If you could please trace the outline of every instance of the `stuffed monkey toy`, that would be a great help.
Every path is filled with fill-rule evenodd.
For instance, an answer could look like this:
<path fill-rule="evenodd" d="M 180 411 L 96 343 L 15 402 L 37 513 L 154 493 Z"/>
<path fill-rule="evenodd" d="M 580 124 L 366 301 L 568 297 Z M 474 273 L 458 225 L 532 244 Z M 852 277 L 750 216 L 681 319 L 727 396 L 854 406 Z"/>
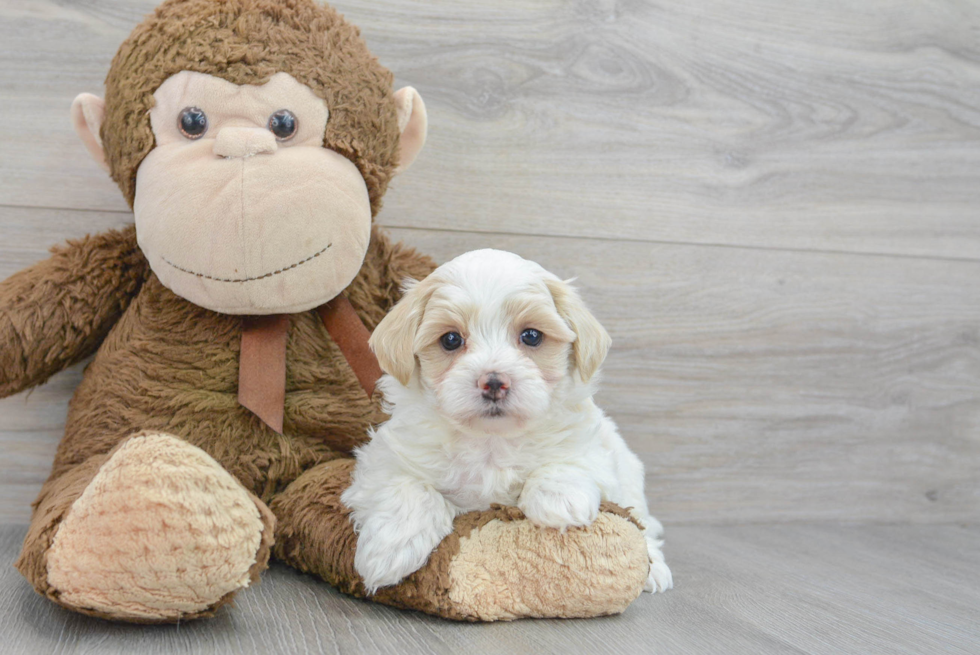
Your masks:
<path fill-rule="evenodd" d="M 391 177 L 411 164 L 426 139 L 426 112 L 415 89 L 392 90 L 392 78 L 338 13 L 311 0 L 167 0 L 122 44 L 106 79 L 106 97 L 79 95 L 70 110 L 75 127 L 94 159 L 111 174 L 134 211 L 135 225 L 74 241 L 0 284 L 0 397 L 16 393 L 93 354 L 73 399 L 50 475 L 33 506 L 33 518 L 16 565 L 37 591 L 70 610 L 111 619 L 150 623 L 208 616 L 259 577 L 272 555 L 357 597 L 366 594 L 353 566 L 356 538 L 339 497 L 350 481 L 351 451 L 384 416 L 371 390 L 380 372 L 366 347 L 368 333 L 398 299 L 402 280 L 427 276 L 434 262 L 386 237 L 372 222 Z M 649 571 L 644 539 L 625 511 L 607 504 L 593 527 L 563 532 L 535 528 L 515 508 L 499 507 L 458 517 L 455 528 L 418 572 L 370 599 L 461 620 L 588 616 L 620 612 L 639 595 Z"/>

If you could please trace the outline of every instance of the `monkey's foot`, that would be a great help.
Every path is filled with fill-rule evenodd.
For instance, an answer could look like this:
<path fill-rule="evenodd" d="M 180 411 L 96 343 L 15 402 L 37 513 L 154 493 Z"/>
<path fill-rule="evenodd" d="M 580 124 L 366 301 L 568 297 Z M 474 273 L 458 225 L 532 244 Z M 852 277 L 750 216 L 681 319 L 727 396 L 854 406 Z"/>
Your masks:
<path fill-rule="evenodd" d="M 47 555 L 48 593 L 69 608 L 102 617 L 143 622 L 168 622 L 212 614 L 217 607 L 229 601 L 235 592 L 249 585 L 267 565 L 275 520 L 268 508 L 248 492 L 207 453 L 181 439 L 158 433 L 140 433 L 123 442 L 110 456 L 71 507 L 57 531 Z"/>
<path fill-rule="evenodd" d="M 643 530 L 625 509 L 603 502 L 597 520 L 587 528 L 573 528 L 565 531 L 537 528 L 516 507 L 498 507 L 482 512 L 473 512 L 456 517 L 453 532 L 440 543 L 423 567 L 395 586 L 383 587 L 370 597 L 353 565 L 358 538 L 353 529 L 348 510 L 339 499 L 349 485 L 354 459 L 337 459 L 309 469 L 270 503 L 278 519 L 276 553 L 279 558 L 301 570 L 317 574 L 346 593 L 398 607 L 419 610 L 450 619 L 470 621 L 510 620 L 525 617 L 589 617 L 620 613 L 641 594 L 651 566 Z"/>

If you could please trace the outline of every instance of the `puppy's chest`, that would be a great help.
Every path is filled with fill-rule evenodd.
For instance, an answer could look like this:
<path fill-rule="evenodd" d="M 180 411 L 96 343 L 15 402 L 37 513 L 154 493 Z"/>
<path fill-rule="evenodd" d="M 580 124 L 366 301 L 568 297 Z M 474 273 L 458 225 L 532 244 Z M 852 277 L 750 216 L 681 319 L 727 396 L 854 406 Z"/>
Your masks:
<path fill-rule="evenodd" d="M 516 452 L 491 446 L 460 451 L 451 454 L 449 467 L 441 482 L 439 491 L 462 511 L 467 511 L 488 509 L 492 503 L 514 505 L 520 496 L 529 471 L 525 462 L 521 462 Z"/>

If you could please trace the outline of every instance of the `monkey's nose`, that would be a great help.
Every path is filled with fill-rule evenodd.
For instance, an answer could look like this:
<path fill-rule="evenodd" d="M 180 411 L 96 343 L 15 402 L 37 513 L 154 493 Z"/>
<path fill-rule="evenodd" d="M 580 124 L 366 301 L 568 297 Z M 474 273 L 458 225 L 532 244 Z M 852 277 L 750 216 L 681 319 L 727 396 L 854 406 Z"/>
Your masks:
<path fill-rule="evenodd" d="M 213 147 L 214 154 L 220 157 L 241 158 L 262 154 L 271 154 L 277 151 L 277 143 L 274 135 L 268 129 L 249 127 L 224 127 L 219 132 L 215 140 Z"/>
<path fill-rule="evenodd" d="M 506 374 L 498 372 L 491 372 L 483 375 L 479 378 L 478 385 L 482 389 L 482 394 L 485 399 L 497 401 L 503 400 L 507 393 L 511 385 L 511 379 Z"/>

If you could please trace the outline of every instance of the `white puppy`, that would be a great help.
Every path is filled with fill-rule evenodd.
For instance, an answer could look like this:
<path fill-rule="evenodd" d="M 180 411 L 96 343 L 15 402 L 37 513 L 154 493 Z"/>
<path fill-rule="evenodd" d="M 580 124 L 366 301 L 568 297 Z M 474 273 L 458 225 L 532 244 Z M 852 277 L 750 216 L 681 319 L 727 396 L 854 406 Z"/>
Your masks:
<path fill-rule="evenodd" d="M 646 591 L 661 591 L 672 587 L 672 578 L 661 551 L 662 525 L 647 513 L 642 463 L 627 447 L 613 422 L 593 402 L 593 379 L 610 346 L 610 339 L 572 287 L 538 265 L 513 254 L 492 249 L 469 252 L 442 266 L 423 281 L 410 287 L 403 298 L 376 328 L 370 343 L 387 375 L 380 382 L 391 416 L 356 453 L 357 462 L 351 486 L 342 494 L 358 535 L 355 565 L 369 592 L 397 583 L 424 564 L 435 547 L 451 532 L 456 514 L 489 508 L 492 503 L 517 506 L 537 526 L 564 530 L 572 526 L 589 526 L 597 517 L 602 499 L 627 507 L 645 530 L 651 564 Z"/>

